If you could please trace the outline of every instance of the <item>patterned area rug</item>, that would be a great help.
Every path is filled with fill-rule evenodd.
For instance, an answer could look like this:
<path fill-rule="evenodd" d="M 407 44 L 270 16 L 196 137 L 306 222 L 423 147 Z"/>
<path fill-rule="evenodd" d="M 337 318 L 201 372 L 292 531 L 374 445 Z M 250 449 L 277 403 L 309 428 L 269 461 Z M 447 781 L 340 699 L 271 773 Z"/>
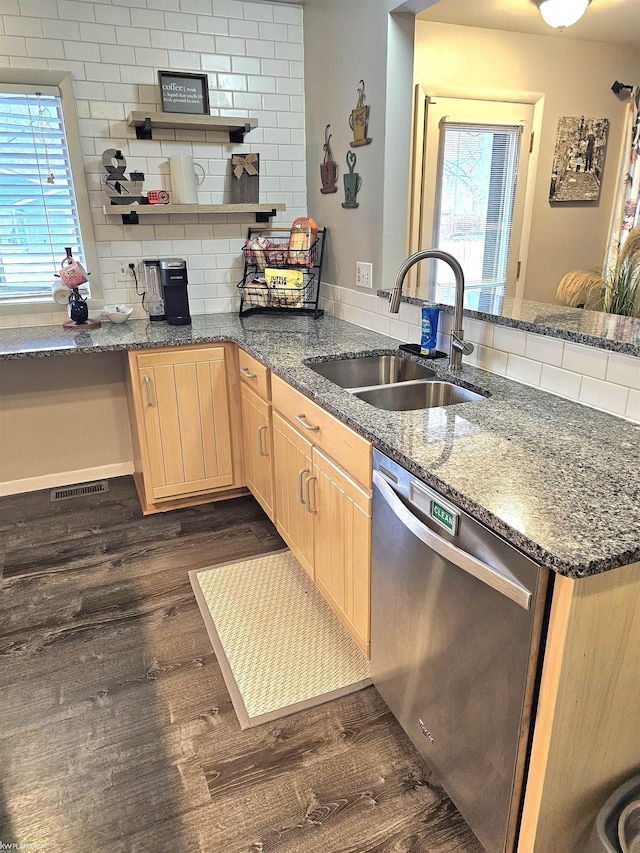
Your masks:
<path fill-rule="evenodd" d="M 363 688 L 371 683 L 369 664 L 304 570 L 288 549 L 277 553 L 189 573 L 198 604 L 227 685 L 242 729 L 249 728 L 331 700 Z"/>

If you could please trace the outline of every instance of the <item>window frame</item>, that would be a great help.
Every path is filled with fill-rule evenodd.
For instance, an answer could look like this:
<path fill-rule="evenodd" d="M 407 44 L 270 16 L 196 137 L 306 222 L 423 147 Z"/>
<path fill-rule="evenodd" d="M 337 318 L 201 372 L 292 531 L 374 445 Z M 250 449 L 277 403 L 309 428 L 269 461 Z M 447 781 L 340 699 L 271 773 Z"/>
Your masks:
<path fill-rule="evenodd" d="M 490 90 L 468 87 L 444 86 L 427 82 L 414 84 L 412 140 L 409 185 L 410 196 L 407 220 L 407 250 L 410 254 L 422 248 L 427 233 L 431 235 L 431 224 L 423 222 L 423 212 L 426 199 L 429 193 L 433 194 L 433 183 L 429 184 L 425 174 L 428 157 L 426 137 L 429 105 L 438 103 L 438 99 L 453 99 L 510 104 L 521 104 L 532 108 L 532 116 L 523 138 L 531 131 L 536 143 L 529 152 L 525 180 L 519 179 L 524 186 L 524 206 L 522 211 L 520 231 L 512 230 L 512 250 L 517 253 L 518 260 L 514 293 L 512 287 L 508 287 L 506 296 L 522 298 L 525 284 L 535 193 L 535 185 L 540 145 L 536 144 L 541 137 L 545 100 L 544 93 L 539 92 L 502 89 Z M 420 289 L 425 280 L 424 265 L 416 265 L 408 274 L 405 290 L 409 295 L 420 296 Z"/>
<path fill-rule="evenodd" d="M 59 90 L 71 172 L 76 200 L 80 230 L 86 266 L 90 273 L 91 297 L 88 301 L 89 310 L 103 308 L 104 300 L 100 281 L 98 259 L 93 228 L 89 194 L 85 177 L 83 157 L 71 73 L 64 71 L 18 68 L 0 68 L 0 89 L 3 85 L 55 87 Z M 61 307 L 53 299 L 53 286 L 51 297 L 36 301 L 32 299 L 5 301 L 0 300 L 0 315 L 6 316 L 60 313 Z"/>

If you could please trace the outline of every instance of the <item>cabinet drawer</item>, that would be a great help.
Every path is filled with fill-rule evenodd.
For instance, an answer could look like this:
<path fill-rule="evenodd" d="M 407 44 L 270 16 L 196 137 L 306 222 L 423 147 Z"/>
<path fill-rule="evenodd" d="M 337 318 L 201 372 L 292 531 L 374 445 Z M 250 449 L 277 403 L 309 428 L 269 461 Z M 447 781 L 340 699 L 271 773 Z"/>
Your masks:
<path fill-rule="evenodd" d="M 270 370 L 253 357 L 239 347 L 238 351 L 239 363 L 239 369 L 241 381 L 245 383 L 263 398 L 267 401 L 271 399 L 270 378 Z"/>
<path fill-rule="evenodd" d="M 371 489 L 371 446 L 369 442 L 277 376 L 272 376 L 272 394 L 274 407 L 306 438 L 321 449 L 367 489 Z"/>

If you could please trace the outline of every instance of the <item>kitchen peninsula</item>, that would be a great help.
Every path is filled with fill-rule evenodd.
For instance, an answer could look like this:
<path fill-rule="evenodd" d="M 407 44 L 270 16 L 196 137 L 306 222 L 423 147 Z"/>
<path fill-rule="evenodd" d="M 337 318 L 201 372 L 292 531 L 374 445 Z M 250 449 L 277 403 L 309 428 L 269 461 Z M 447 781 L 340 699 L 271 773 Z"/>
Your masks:
<path fill-rule="evenodd" d="M 195 317 L 192 328 L 153 327 L 142 321 L 73 334 L 51 327 L 3 332 L 0 348 L 0 370 L 10 369 L 12 360 L 52 358 L 70 365 L 85 355 L 229 342 L 237 345 L 277 375 L 547 569 L 554 581 L 531 758 L 518 852 L 573 848 L 590 828 L 599 806 L 620 782 L 637 771 L 640 737 L 633 722 L 640 711 L 633 678 L 640 635 L 640 521 L 637 510 L 640 487 L 639 429 L 635 424 L 466 365 L 459 381 L 492 394 L 485 400 L 445 408 L 408 412 L 381 412 L 308 369 L 307 362 L 352 354 L 393 352 L 398 341 L 327 316 L 317 321 L 302 317 L 239 317 L 228 314 Z M 434 362 L 435 371 L 447 377 L 447 362 Z"/>

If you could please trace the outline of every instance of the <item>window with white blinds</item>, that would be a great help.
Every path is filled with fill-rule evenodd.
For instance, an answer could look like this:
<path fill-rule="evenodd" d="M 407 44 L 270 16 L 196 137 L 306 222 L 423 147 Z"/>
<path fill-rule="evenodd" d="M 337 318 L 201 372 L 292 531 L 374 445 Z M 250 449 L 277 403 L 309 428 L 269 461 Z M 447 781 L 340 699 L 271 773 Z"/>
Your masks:
<path fill-rule="evenodd" d="M 52 87 L 42 87 L 38 90 L 26 85 L 23 91 L 16 91 L 17 86 L 5 86 L 9 91 L 0 91 L 0 303 L 51 300 L 54 276 L 66 254 L 65 247 L 71 247 L 75 259 L 85 263 L 78 210 L 74 188 L 60 93 Z"/>
<path fill-rule="evenodd" d="M 519 152 L 523 127 L 458 123 L 443 120 L 440 129 L 440 151 L 439 184 L 434 225 L 436 245 L 459 259 L 463 266 L 468 286 L 492 285 L 499 293 L 505 287 L 511 242 Z M 446 288 L 451 285 L 445 265 L 438 265 L 440 270 L 436 288 Z"/>

